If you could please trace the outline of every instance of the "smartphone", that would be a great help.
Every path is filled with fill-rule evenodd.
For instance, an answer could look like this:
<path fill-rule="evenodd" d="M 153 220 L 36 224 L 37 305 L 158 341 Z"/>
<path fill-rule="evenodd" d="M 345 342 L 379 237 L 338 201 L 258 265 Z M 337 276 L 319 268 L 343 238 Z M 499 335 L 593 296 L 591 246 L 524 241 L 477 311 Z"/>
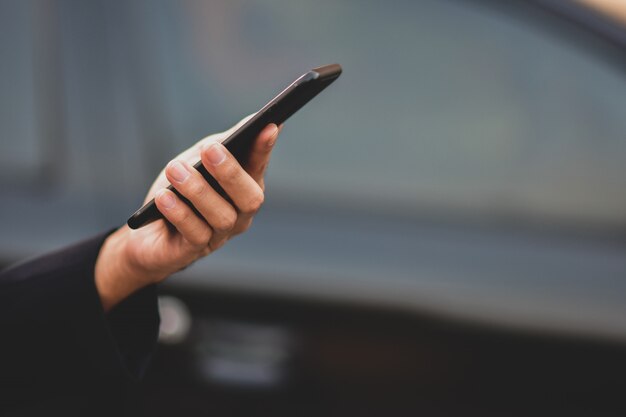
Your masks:
<path fill-rule="evenodd" d="M 264 127 L 271 123 L 280 125 L 340 76 L 342 69 L 339 64 L 332 64 L 315 68 L 302 75 L 263 107 L 243 125 L 221 142 L 231 152 L 241 165 L 245 165 L 252 145 Z M 157 208 L 154 198 L 136 211 L 128 220 L 127 224 L 133 229 L 137 229 L 163 217 Z M 199 160 L 194 166 L 214 189 L 224 197 L 230 200 L 225 192 L 215 179 L 208 172 L 200 160 Z M 193 208 L 190 202 L 179 193 L 173 186 L 169 185 L 167 188 L 174 192 L 180 198 Z"/>

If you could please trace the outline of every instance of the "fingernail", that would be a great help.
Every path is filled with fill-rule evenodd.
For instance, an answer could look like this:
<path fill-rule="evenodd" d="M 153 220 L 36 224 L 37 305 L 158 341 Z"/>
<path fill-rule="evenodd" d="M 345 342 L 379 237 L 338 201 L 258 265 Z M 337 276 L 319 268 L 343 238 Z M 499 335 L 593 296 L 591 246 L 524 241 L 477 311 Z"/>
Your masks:
<path fill-rule="evenodd" d="M 157 198 L 166 209 L 170 209 L 174 207 L 176 203 L 176 201 L 174 197 L 164 189 L 160 190 L 157 194 Z"/>
<path fill-rule="evenodd" d="M 273 147 L 276 141 L 278 134 L 279 129 L 278 128 L 276 125 L 273 125 L 273 127 L 270 138 L 267 143 L 267 145 L 269 148 Z"/>
<path fill-rule="evenodd" d="M 169 164 L 169 172 L 171 176 L 175 181 L 179 182 L 183 182 L 189 177 L 190 173 L 183 164 L 178 161 L 174 161 Z"/>
<path fill-rule="evenodd" d="M 219 165 L 226 159 L 226 155 L 222 148 L 223 145 L 218 143 L 214 143 L 209 146 L 207 153 L 207 158 L 211 164 L 215 166 Z"/>

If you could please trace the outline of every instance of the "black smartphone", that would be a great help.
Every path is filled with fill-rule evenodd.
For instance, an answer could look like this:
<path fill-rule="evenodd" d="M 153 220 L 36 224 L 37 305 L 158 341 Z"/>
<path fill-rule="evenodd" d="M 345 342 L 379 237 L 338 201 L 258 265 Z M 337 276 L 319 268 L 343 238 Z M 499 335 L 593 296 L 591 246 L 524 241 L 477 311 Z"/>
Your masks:
<path fill-rule="evenodd" d="M 315 68 L 302 75 L 263 107 L 244 124 L 221 142 L 235 157 L 241 164 L 245 166 L 252 144 L 264 127 L 271 123 L 280 125 L 340 76 L 342 69 L 339 64 L 332 64 Z M 136 211 L 128 220 L 127 224 L 133 229 L 137 229 L 163 217 L 153 199 Z M 229 199 L 225 192 L 215 179 L 208 172 L 199 160 L 194 166 L 203 176 L 211 186 L 223 196 Z M 170 185 L 167 187 L 193 208 L 189 201 L 182 196 L 175 188 Z"/>

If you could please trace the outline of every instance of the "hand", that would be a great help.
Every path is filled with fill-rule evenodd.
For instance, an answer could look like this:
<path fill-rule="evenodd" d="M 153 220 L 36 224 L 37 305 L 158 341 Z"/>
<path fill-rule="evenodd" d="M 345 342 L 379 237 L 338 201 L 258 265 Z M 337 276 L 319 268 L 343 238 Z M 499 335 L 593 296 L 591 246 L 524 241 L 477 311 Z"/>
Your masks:
<path fill-rule="evenodd" d="M 156 179 L 146 197 L 145 202 L 154 198 L 159 210 L 169 222 L 158 220 L 135 231 L 125 225 L 109 236 L 105 241 L 96 262 L 95 281 L 105 312 L 135 291 L 147 285 L 161 281 L 170 275 L 218 249 L 230 238 L 247 230 L 264 200 L 264 174 L 277 137 L 282 128 L 270 123 L 257 137 L 246 166 L 242 167 L 220 142 L 245 122 L 246 118 L 227 131 L 207 137 L 172 160 Z M 208 172 L 216 179 L 232 200 L 231 204 L 218 194 L 192 166 L 200 158 Z M 171 191 L 165 188 L 170 183 L 193 204 L 200 216 Z"/>

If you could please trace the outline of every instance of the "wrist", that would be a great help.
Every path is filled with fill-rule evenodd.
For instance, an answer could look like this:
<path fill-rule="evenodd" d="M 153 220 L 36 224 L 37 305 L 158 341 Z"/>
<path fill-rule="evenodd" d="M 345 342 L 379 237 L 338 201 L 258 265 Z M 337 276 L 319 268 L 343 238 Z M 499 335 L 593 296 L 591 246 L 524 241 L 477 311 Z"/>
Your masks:
<path fill-rule="evenodd" d="M 143 275 L 143 273 L 134 266 L 130 258 L 128 248 L 128 232 L 124 226 L 107 237 L 102 246 L 95 265 L 95 284 L 104 310 L 107 311 L 136 291 L 150 283 Z"/>

